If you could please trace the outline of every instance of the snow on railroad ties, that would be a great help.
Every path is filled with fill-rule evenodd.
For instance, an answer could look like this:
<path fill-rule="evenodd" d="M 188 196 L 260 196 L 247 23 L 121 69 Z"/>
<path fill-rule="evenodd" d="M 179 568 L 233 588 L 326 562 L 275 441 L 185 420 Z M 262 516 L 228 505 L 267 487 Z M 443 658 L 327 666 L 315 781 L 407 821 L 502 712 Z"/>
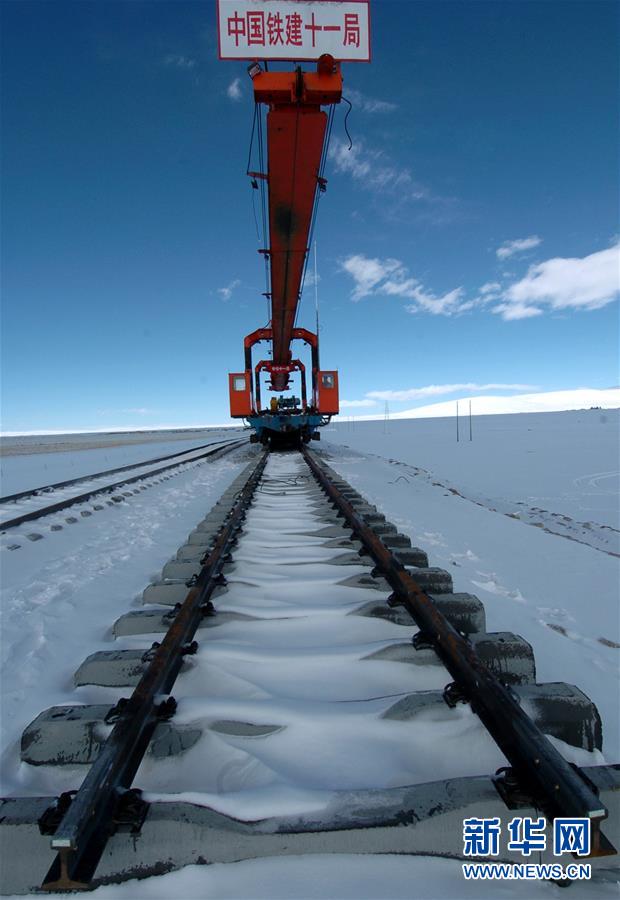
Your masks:
<path fill-rule="evenodd" d="M 292 454 L 269 459 L 265 482 L 246 518 L 251 535 L 241 534 L 227 577 L 228 587 L 217 599 L 218 610 L 254 613 L 262 601 L 272 604 L 261 622 L 226 622 L 209 632 L 208 639 L 200 641 L 199 652 L 188 660 L 173 690 L 179 705 L 175 725 L 192 729 L 200 736 L 179 758 L 145 757 L 136 778 L 150 800 L 190 800 L 243 820 L 263 819 L 283 811 L 300 815 L 326 807 L 335 791 L 392 788 L 447 777 L 493 771 L 506 761 L 469 707 L 449 711 L 441 699 L 404 720 L 386 715 L 402 698 L 420 690 L 441 692 L 451 677 L 440 663 L 409 665 L 374 657 L 378 651 L 411 639 L 412 628 L 380 620 L 351 616 L 351 601 L 341 603 L 349 591 L 359 606 L 368 600 L 367 592 L 338 583 L 352 572 L 367 573 L 367 565 L 335 565 L 348 549 L 305 544 L 305 529 L 317 529 L 316 493 L 307 493 L 307 484 L 291 476 L 304 472 L 304 461 Z M 282 513 L 297 531 L 289 531 L 289 545 L 276 556 L 270 553 L 278 541 L 278 532 L 262 514 L 274 507 L 274 495 Z M 78 693 L 83 701 L 113 701 L 119 692 L 85 686 Z M 594 764 L 599 756 L 561 747 L 571 760 Z M 144 647 L 144 637 L 128 637 L 117 643 L 125 650 Z M 305 615 L 289 616 L 288 609 L 301 601 Z M 43 774 L 31 775 L 31 787 L 45 785 Z M 273 586 L 280 588 L 281 605 L 273 609 Z M 330 507 L 322 500 L 322 515 L 331 516 Z"/>
<path fill-rule="evenodd" d="M 388 708 L 413 691 L 441 690 L 450 677 L 441 664 L 413 666 L 372 657 L 374 651 L 411 638 L 412 628 L 349 614 L 368 600 L 368 590 L 338 584 L 353 573 L 367 571 L 362 565 L 333 565 L 347 550 L 323 547 L 313 534 L 326 526 L 312 502 L 304 504 L 304 463 L 292 454 L 269 459 L 266 486 L 258 492 L 227 574 L 228 588 L 216 601 L 216 608 L 260 617 L 251 624 L 230 620 L 211 630 L 195 656 L 188 658 L 173 692 L 179 703 L 175 724 L 202 732 L 196 743 L 178 758 L 146 757 L 135 780 L 151 800 L 186 800 L 250 822 L 270 816 L 314 813 L 325 809 L 337 790 L 393 787 L 495 769 L 505 761 L 468 706 L 449 711 L 443 703 L 423 709 L 407 721 L 382 719 Z M 46 704 L 116 701 L 127 689 L 72 688 L 72 674 L 87 653 L 110 647 L 110 625 L 130 604 L 245 463 L 236 454 L 182 475 L 101 514 L 76 526 L 25 547 L 25 554 L 3 554 L 13 568 L 3 599 L 10 627 L 2 674 L 10 678 L 2 771 L 10 793 L 39 794 L 77 787 L 84 767 L 67 766 L 64 772 L 18 764 L 19 732 Z M 550 551 L 554 541 L 575 553 L 573 544 L 466 501 L 424 480 L 395 481 L 392 463 L 328 446 L 332 463 L 430 553 L 432 565 L 450 567 L 457 590 L 477 590 L 486 604 L 490 631 L 511 628 L 532 640 L 537 651 L 538 680 L 572 680 L 601 703 L 585 685 L 585 665 L 567 673 L 565 652 L 553 657 L 558 664 L 552 678 L 546 670 L 548 646 L 539 646 L 517 619 L 524 614 L 536 637 L 570 644 L 568 638 L 538 621 L 557 618 L 574 628 L 583 623 L 576 610 L 558 602 L 566 581 L 553 570 L 540 588 L 536 583 L 542 569 L 559 561 Z M 103 898 L 125 897 L 362 898 L 411 897 L 411 884 L 424 884 L 424 898 L 475 900 L 530 897 L 559 900 L 559 888 L 549 884 L 470 884 L 463 881 L 460 862 L 419 858 L 336 855 L 280 858 L 185 869 L 162 877 L 98 888 L 93 894 Z M 554 742 L 569 759 L 583 765 L 600 761 L 600 757 Z M 143 648 L 150 638 L 138 635 L 114 641 L 114 649 Z M 613 896 L 613 885 L 587 885 L 587 898 Z M 577 552 L 616 562 L 590 548 L 578 547 Z"/>
<path fill-rule="evenodd" d="M 610 473 L 617 462 L 619 411 L 606 411 L 603 423 L 598 412 L 487 417 L 473 443 L 457 443 L 438 430 L 454 423 L 443 420 L 389 423 L 387 434 L 382 423 L 356 423 L 354 431 L 337 431 L 348 446 L 336 444 L 333 430 L 322 448 L 331 464 L 419 546 L 428 551 L 432 564 L 450 570 L 456 590 L 477 594 L 486 606 L 488 631 L 512 630 L 534 645 L 538 681 L 566 681 L 579 686 L 596 704 L 603 720 L 603 749 L 606 760 L 613 763 L 620 759 L 620 585 L 618 557 L 602 551 L 600 541 L 578 542 L 503 513 L 508 495 L 513 510 L 535 485 L 537 492 L 554 493 L 548 508 L 562 515 L 590 503 L 577 493 L 580 484 L 586 493 L 592 489 L 590 476 L 579 481 L 582 472 Z M 616 535 L 610 524 L 619 506 L 611 477 L 603 482 L 609 492 L 599 520 L 592 523 L 591 534 Z M 475 501 L 481 494 L 493 500 L 486 505 Z M 535 455 L 525 453 L 534 446 Z"/>
<path fill-rule="evenodd" d="M 352 616 L 347 590 L 355 596 L 357 606 L 368 600 L 368 593 L 338 584 L 347 574 L 368 572 L 366 565 L 341 566 L 333 563 L 348 550 L 305 544 L 305 529 L 317 529 L 316 494 L 307 494 L 306 464 L 296 455 L 270 458 L 265 481 L 245 519 L 252 535 L 241 535 L 227 579 L 228 588 L 216 601 L 220 611 L 254 612 L 253 593 L 273 604 L 273 584 L 284 587 L 291 607 L 302 600 L 305 616 L 288 617 L 285 603 L 261 621 L 248 623 L 228 622 L 211 631 L 178 680 L 174 692 L 179 705 L 175 724 L 196 729 L 202 736 L 181 757 L 166 759 L 145 758 L 136 779 L 152 799 L 188 799 L 245 820 L 274 816 L 283 809 L 298 815 L 326 807 L 334 791 L 394 787 L 437 778 L 436 744 L 437 728 L 454 749 L 443 760 L 447 774 L 466 774 L 499 767 L 505 760 L 470 711 L 422 713 L 417 723 L 383 719 L 385 711 L 414 690 L 441 690 L 450 679 L 442 665 L 412 667 L 371 657 L 376 651 L 411 638 L 411 627 Z M 277 507 L 297 531 L 296 541 L 277 553 L 278 533 L 263 513 Z M 460 748 L 465 738 L 475 750 L 464 760 Z M 133 638 L 123 641 L 124 648 L 143 646 L 145 639 Z M 323 498 L 322 516 L 332 512 Z"/>

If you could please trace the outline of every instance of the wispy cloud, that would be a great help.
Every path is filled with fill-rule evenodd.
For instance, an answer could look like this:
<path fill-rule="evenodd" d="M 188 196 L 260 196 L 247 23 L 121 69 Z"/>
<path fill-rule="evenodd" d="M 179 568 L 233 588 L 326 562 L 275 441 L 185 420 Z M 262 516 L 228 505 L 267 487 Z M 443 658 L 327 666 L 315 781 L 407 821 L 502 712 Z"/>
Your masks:
<path fill-rule="evenodd" d="M 368 397 L 366 399 L 356 400 L 340 400 L 339 404 L 341 408 L 363 408 L 372 407 L 377 405 L 377 401 Z"/>
<path fill-rule="evenodd" d="M 463 289 L 458 287 L 442 295 L 436 295 L 427 289 L 416 279 L 410 276 L 408 271 L 401 261 L 393 258 L 382 259 L 365 257 L 359 253 L 348 257 L 340 263 L 341 269 L 353 278 L 355 285 L 351 294 L 351 299 L 356 302 L 371 294 L 381 294 L 400 297 L 414 302 L 408 303 L 405 308 L 410 314 L 425 311 L 435 314 L 452 315 L 461 311 L 463 304 Z"/>
<path fill-rule="evenodd" d="M 228 301 L 231 297 L 235 289 L 240 286 L 241 282 L 239 279 L 233 279 L 228 285 L 221 288 L 217 289 L 217 293 L 221 296 L 224 301 Z"/>
<path fill-rule="evenodd" d="M 500 314 L 505 321 L 515 321 L 538 316 L 542 314 L 542 310 L 539 307 L 531 306 L 521 303 L 501 303 L 492 309 L 493 313 Z"/>
<path fill-rule="evenodd" d="M 570 309 L 593 310 L 598 309 L 612 302 L 620 293 L 620 242 L 606 249 L 581 258 L 554 258 L 530 267 L 525 277 L 506 288 L 501 295 L 502 302 L 493 308 L 493 312 L 500 314 L 507 320 L 523 319 L 539 315 L 546 309 L 559 310 Z"/>
<path fill-rule="evenodd" d="M 362 141 L 356 142 L 350 149 L 347 143 L 339 138 L 333 137 L 330 143 L 329 156 L 338 172 L 350 174 L 355 180 L 364 180 L 365 184 L 373 189 L 387 191 L 406 190 L 422 199 L 428 193 L 420 186 L 415 185 L 411 172 L 408 168 L 399 166 L 390 161 L 381 151 L 371 149 Z"/>
<path fill-rule="evenodd" d="M 404 308 L 411 314 L 416 314 L 422 311 L 426 311 L 436 315 L 445 315 L 450 316 L 471 308 L 470 304 L 463 301 L 464 290 L 460 287 L 452 290 L 443 295 L 438 296 L 426 290 L 421 286 L 415 286 L 412 290 L 410 296 L 417 302 L 408 305 Z"/>
<path fill-rule="evenodd" d="M 402 390 L 369 391 L 365 396 L 370 399 L 377 400 L 390 400 L 400 402 L 459 393 L 477 393 L 489 391 L 513 391 L 538 390 L 538 386 L 525 384 L 490 383 L 486 384 L 468 383 L 460 383 L 456 384 L 430 385 Z"/>
<path fill-rule="evenodd" d="M 348 100 L 352 103 L 354 108 L 365 113 L 374 114 L 389 113 L 394 111 L 398 108 L 396 103 L 372 98 L 353 88 L 348 88 L 345 92 Z"/>
<path fill-rule="evenodd" d="M 171 67 L 183 69 L 193 69 L 196 65 L 196 61 L 194 58 L 176 54 L 169 54 L 164 59 L 164 65 Z"/>
<path fill-rule="evenodd" d="M 495 281 L 493 282 L 488 282 L 482 285 L 479 289 L 479 294 L 483 296 L 497 296 L 501 291 L 501 284 Z"/>
<path fill-rule="evenodd" d="M 536 247 L 542 243 L 542 239 L 535 234 L 526 238 L 509 241 L 504 242 L 496 251 L 496 255 L 500 260 L 504 260 L 515 255 Z"/>
<path fill-rule="evenodd" d="M 227 96 L 232 100 L 236 102 L 240 101 L 243 96 L 243 91 L 240 78 L 235 78 L 229 85 L 227 89 Z"/>
<path fill-rule="evenodd" d="M 365 192 L 369 194 L 379 214 L 384 218 L 403 221 L 411 218 L 412 214 L 416 220 L 424 220 L 436 225 L 454 220 L 457 204 L 455 198 L 438 196 L 415 178 L 410 168 L 396 163 L 386 152 L 371 147 L 364 140 L 357 140 L 350 149 L 347 142 L 332 136 L 328 153 L 332 168 L 335 172 L 348 176 L 362 185 Z"/>
<path fill-rule="evenodd" d="M 313 287 L 321 281 L 321 276 L 317 271 L 316 278 L 313 269 L 309 267 L 306 272 L 304 280 L 304 287 L 305 289 Z"/>

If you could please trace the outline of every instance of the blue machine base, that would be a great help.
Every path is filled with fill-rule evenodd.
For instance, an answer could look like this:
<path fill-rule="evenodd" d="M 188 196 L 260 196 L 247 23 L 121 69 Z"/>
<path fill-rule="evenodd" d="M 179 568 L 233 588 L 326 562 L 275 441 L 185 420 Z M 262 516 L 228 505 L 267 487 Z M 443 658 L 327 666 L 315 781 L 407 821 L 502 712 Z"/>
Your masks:
<path fill-rule="evenodd" d="M 247 419 L 250 425 L 256 432 L 260 441 L 264 431 L 271 431 L 280 434 L 314 431 L 323 421 L 324 417 L 319 414 L 271 414 L 267 413 L 259 416 L 254 416 Z"/>

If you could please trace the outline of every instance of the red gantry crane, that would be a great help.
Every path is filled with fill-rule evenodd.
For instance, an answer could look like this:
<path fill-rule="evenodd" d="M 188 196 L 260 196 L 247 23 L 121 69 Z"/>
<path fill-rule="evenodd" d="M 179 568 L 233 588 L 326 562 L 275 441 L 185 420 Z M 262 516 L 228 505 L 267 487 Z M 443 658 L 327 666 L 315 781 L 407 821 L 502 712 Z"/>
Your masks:
<path fill-rule="evenodd" d="M 252 58 L 251 47 L 262 41 L 267 58 L 294 58 L 315 59 L 320 37 L 340 56 L 325 52 L 318 56 L 315 71 L 302 71 L 301 66 L 286 72 L 268 71 L 257 61 L 266 57 L 256 54 L 248 70 L 252 78 L 257 117 L 261 117 L 260 104 L 267 105 L 267 171 L 247 171 L 256 189 L 261 181 L 267 189 L 269 246 L 259 250 L 267 258 L 269 273 L 268 297 L 271 311 L 270 324 L 245 336 L 245 370 L 229 374 L 230 409 L 232 418 L 246 418 L 255 431 L 251 439 L 271 444 L 294 444 L 320 437 L 316 429 L 339 411 L 337 370 L 320 370 L 318 334 L 295 326 L 318 196 L 327 186 L 322 174 L 327 152 L 330 119 L 322 107 L 332 108 L 342 100 L 342 78 L 339 61 L 353 53 L 353 59 L 365 59 L 362 36 L 368 32 L 368 5 L 365 1 L 312 3 L 271 0 L 236 2 L 220 0 L 219 13 L 220 55 L 224 58 Z M 268 389 L 278 393 L 288 390 L 293 372 L 300 372 L 301 397 L 274 397 L 267 408 L 261 408 L 261 372 L 269 374 Z M 308 397 L 305 365 L 292 352 L 293 341 L 302 341 L 311 348 L 311 391 Z M 261 341 L 272 342 L 271 359 L 260 359 L 253 367 L 252 348 Z M 230 57 L 222 53 L 223 35 L 229 51 L 233 47 Z"/>

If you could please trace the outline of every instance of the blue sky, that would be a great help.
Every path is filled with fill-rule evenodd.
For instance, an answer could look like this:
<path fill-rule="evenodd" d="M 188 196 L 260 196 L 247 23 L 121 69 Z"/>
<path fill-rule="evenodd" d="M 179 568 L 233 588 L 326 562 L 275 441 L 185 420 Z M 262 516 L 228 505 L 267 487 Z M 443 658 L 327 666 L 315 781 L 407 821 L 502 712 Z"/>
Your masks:
<path fill-rule="evenodd" d="M 373 3 L 373 63 L 344 66 L 345 93 L 354 104 L 348 125 L 354 142 L 351 152 L 343 129 L 344 108 L 338 110 L 317 226 L 323 367 L 339 368 L 345 414 L 396 411 L 501 385 L 484 393 L 612 386 L 618 383 L 618 17 L 615 3 L 596 2 L 400 2 L 377 0 Z M 264 285 L 246 166 L 253 105 L 245 63 L 217 60 L 213 2 L 24 2 L 3 3 L 2 408 L 4 430 L 225 422 L 228 418 L 227 372 L 243 368 L 242 336 L 265 322 Z M 303 299 L 301 325 L 314 325 L 313 287 Z"/>

